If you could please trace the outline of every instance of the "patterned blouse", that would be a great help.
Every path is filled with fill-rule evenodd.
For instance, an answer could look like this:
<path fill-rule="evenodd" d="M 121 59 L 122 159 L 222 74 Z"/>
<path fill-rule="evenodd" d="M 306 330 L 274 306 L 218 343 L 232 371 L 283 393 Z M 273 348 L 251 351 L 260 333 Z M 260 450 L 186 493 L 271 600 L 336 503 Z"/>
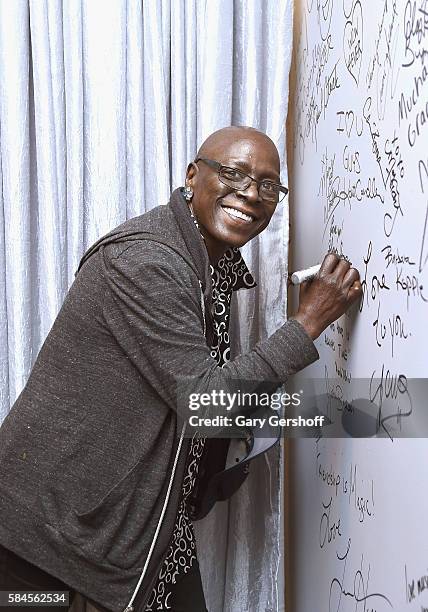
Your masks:
<path fill-rule="evenodd" d="M 157 582 L 153 589 L 145 612 L 153 612 L 159 610 L 171 610 L 171 588 L 183 574 L 188 572 L 197 558 L 195 537 L 192 523 L 187 512 L 186 501 L 192 491 L 198 475 L 199 465 L 206 438 L 200 437 L 197 432 L 192 438 L 184 476 L 181 499 L 169 549 L 160 571 Z M 256 284 L 246 265 L 238 248 L 229 248 L 215 266 L 210 265 L 214 324 L 214 339 L 211 349 L 211 355 L 221 368 L 230 358 L 229 320 L 232 292 L 242 288 L 253 288 Z"/>

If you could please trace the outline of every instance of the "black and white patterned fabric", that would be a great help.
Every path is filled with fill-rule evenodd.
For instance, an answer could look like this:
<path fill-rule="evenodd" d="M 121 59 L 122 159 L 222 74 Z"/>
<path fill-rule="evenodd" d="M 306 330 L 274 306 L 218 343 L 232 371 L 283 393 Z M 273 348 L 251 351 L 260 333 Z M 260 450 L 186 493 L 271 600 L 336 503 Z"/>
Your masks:
<path fill-rule="evenodd" d="M 197 558 L 195 537 L 192 523 L 188 516 L 186 502 L 195 484 L 206 439 L 195 434 L 192 439 L 184 477 L 181 500 L 169 549 L 159 574 L 157 582 L 152 591 L 147 607 L 145 612 L 153 612 L 163 610 L 171 610 L 171 589 L 180 576 L 188 572 Z M 211 350 L 211 355 L 221 368 L 230 358 L 230 346 L 229 329 L 230 307 L 232 292 L 242 288 L 253 288 L 256 284 L 246 265 L 238 248 L 229 248 L 215 266 L 210 265 L 212 285 L 212 300 L 215 337 Z"/>

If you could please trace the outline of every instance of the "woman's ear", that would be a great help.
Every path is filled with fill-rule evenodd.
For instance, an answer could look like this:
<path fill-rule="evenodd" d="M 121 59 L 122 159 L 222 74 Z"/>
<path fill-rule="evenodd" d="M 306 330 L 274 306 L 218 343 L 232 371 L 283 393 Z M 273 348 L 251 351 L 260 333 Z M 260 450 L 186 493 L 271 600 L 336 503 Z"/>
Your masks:
<path fill-rule="evenodd" d="M 198 165 L 193 162 L 192 162 L 188 164 L 186 172 L 186 179 L 185 184 L 193 188 L 194 184 L 194 180 L 199 170 Z"/>

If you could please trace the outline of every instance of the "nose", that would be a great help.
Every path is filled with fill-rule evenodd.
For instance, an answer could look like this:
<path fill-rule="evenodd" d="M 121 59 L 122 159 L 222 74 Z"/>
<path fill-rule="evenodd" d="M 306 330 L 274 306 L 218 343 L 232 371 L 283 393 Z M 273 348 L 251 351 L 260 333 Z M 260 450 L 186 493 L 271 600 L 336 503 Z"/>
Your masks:
<path fill-rule="evenodd" d="M 261 198 L 259 194 L 259 186 L 256 180 L 252 179 L 250 183 L 246 189 L 242 189 L 237 191 L 237 193 L 242 194 L 245 198 L 251 202 L 254 202 L 261 201 Z"/>

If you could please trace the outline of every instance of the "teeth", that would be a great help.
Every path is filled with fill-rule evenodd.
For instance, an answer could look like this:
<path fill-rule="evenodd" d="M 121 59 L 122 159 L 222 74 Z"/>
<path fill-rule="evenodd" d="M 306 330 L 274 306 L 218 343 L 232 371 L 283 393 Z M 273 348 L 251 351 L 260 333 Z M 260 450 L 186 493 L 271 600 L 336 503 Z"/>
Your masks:
<path fill-rule="evenodd" d="M 229 214 L 234 217 L 242 219 L 248 222 L 252 222 L 254 218 L 242 212 L 232 208 L 227 207 L 223 207 L 224 210 Z"/>

